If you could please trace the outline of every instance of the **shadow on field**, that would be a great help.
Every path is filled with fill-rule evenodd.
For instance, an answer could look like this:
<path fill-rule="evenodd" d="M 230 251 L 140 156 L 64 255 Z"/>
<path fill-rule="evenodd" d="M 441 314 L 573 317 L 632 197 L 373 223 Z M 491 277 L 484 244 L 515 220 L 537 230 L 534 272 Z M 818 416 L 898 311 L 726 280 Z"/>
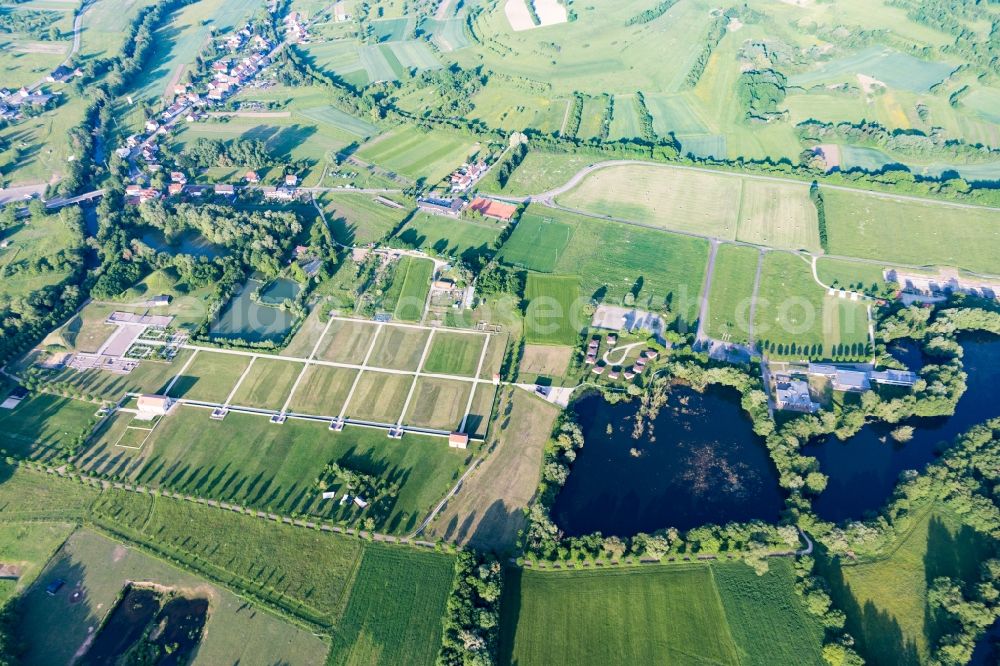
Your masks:
<path fill-rule="evenodd" d="M 820 573 L 829 582 L 831 596 L 836 607 L 842 610 L 846 616 L 845 628 L 855 638 L 858 651 L 868 664 L 875 666 L 918 666 L 920 661 L 915 642 L 904 640 L 901 627 L 895 617 L 877 608 L 874 603 L 868 601 L 862 606 L 845 580 L 839 559 L 831 557 L 825 550 L 819 549 L 816 560 Z"/>
<path fill-rule="evenodd" d="M 497 652 L 497 663 L 501 666 L 516 666 L 517 662 L 512 661 L 514 642 L 519 621 L 520 610 L 522 601 L 521 588 L 522 570 L 518 567 L 505 567 L 504 572 L 500 611 L 500 628 Z"/>

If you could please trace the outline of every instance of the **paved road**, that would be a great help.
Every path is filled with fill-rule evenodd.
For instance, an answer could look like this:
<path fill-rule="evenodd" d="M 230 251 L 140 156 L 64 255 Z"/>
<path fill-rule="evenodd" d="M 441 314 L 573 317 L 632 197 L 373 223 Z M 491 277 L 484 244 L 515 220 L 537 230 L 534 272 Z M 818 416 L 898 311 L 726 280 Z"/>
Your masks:
<path fill-rule="evenodd" d="M 39 197 L 43 195 L 46 189 L 47 185 L 43 183 L 39 184 L 21 185 L 14 187 L 10 187 L 0 190 L 0 205 L 6 204 L 12 202 L 27 202 L 26 195 L 33 197 Z"/>
<path fill-rule="evenodd" d="M 525 202 L 551 203 L 557 197 L 576 187 L 584 179 L 593 172 L 610 167 L 632 165 L 676 169 L 694 172 L 772 182 L 806 185 L 807 181 L 798 179 L 727 171 L 716 169 L 638 160 L 610 160 L 592 164 L 580 170 L 563 185 L 542 193 L 519 198 L 511 197 L 505 198 Z M 981 209 L 998 210 L 997 207 L 948 201 L 910 195 L 894 194 L 860 188 L 822 183 L 821 187 L 826 190 L 831 190 L 865 194 L 891 200 L 939 205 L 965 209 Z"/>

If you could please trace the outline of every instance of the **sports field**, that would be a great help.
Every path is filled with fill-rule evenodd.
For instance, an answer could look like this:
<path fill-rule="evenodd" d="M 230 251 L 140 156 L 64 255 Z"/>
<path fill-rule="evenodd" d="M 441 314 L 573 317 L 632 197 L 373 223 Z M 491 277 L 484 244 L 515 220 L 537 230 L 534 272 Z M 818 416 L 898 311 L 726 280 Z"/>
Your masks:
<path fill-rule="evenodd" d="M 435 184 L 464 162 L 474 150 L 473 141 L 468 137 L 441 131 L 424 131 L 410 124 L 396 129 L 372 142 L 361 147 L 357 154 L 358 157 L 413 179 L 424 179 L 427 184 Z"/>
<path fill-rule="evenodd" d="M 826 191 L 824 197 L 831 253 L 913 265 L 945 265 L 994 274 L 1000 273 L 996 258 L 1000 253 L 1000 211 L 980 208 L 962 208 L 928 202 L 900 201 L 861 193 Z"/>
<path fill-rule="evenodd" d="M 772 358 L 851 359 L 863 360 L 871 354 L 867 349 L 869 341 L 867 316 L 865 303 L 828 294 L 813 278 L 810 265 L 800 257 L 789 253 L 769 252 L 765 256 L 762 268 L 754 322 L 754 337 L 764 348 L 766 354 Z"/>
<path fill-rule="evenodd" d="M 490 220 L 455 219 L 417 212 L 392 240 L 410 248 L 419 249 L 440 257 L 456 258 L 472 265 L 479 257 L 491 257 L 495 250 L 496 242 L 504 228 L 504 224 Z"/>
<path fill-rule="evenodd" d="M 749 343 L 750 323 L 750 310 L 757 266 L 760 254 L 757 249 L 745 246 L 722 244 L 717 252 L 709 300 L 708 319 L 706 323 L 708 335 L 715 339 L 740 343 Z"/>
<path fill-rule="evenodd" d="M 426 301 L 434 271 L 434 263 L 430 259 L 418 258 L 406 255 L 399 258 L 393 274 L 392 282 L 386 291 L 382 304 L 384 309 L 393 313 L 394 318 L 404 321 L 420 321 L 423 317 Z"/>
<path fill-rule="evenodd" d="M 467 453 L 448 448 L 440 438 L 407 434 L 403 440 L 388 439 L 384 430 L 349 426 L 340 433 L 330 432 L 326 424 L 292 420 L 276 427 L 262 416 L 230 413 L 224 421 L 211 421 L 206 410 L 183 406 L 161 421 L 140 451 L 115 448 L 114 426 L 104 433 L 78 459 L 77 464 L 91 472 L 112 473 L 144 484 L 291 514 L 306 513 L 336 520 L 355 521 L 358 517 L 353 508 L 322 500 L 314 482 L 328 462 L 337 461 L 361 472 L 396 480 L 400 486 L 399 496 L 385 515 L 375 516 L 380 530 L 394 532 L 408 531 L 448 489 L 462 469 Z M 373 384 L 369 397 L 372 406 L 391 400 L 389 381 Z M 402 394 L 404 398 L 413 378 L 393 374 L 404 379 Z M 360 385 L 353 404 L 362 404 L 364 394 Z M 391 419 L 395 422 L 401 411 L 401 399 Z M 376 378 L 372 372 L 364 376 Z"/>
<path fill-rule="evenodd" d="M 526 340 L 533 344 L 576 345 L 579 340 L 580 332 L 589 322 L 583 313 L 583 303 L 580 297 L 580 281 L 576 276 L 560 275 L 547 275 L 530 273 L 527 278 L 525 293 L 526 308 L 524 326 Z"/>
<path fill-rule="evenodd" d="M 736 664 L 821 663 L 822 627 L 806 613 L 793 589 L 794 579 L 789 562 L 771 561 L 771 571 L 760 578 L 742 563 L 543 573 L 531 570 L 507 572 L 502 606 L 500 664 L 571 663 L 575 664 L 644 663 Z"/>
<path fill-rule="evenodd" d="M 549 216 L 545 209 L 529 209 L 521 218 L 512 234 L 502 248 L 501 259 L 509 265 L 541 272 L 553 272 L 561 254 L 566 249 L 574 230 L 572 225 L 559 221 L 554 215 Z"/>
<path fill-rule="evenodd" d="M 942 629 L 927 611 L 927 590 L 930 581 L 939 576 L 953 577 L 970 584 L 979 579 L 978 563 L 992 554 L 987 538 L 966 527 L 959 528 L 949 514 L 927 511 L 915 518 L 913 527 L 885 559 L 848 565 L 820 558 L 820 571 L 830 583 L 834 604 L 848 615 L 846 629 L 856 638 L 859 653 L 870 663 L 912 665 L 927 662 L 929 644 L 939 636 Z"/>
<path fill-rule="evenodd" d="M 128 581 L 150 581 L 168 588 L 184 588 L 209 597 L 211 606 L 195 663 L 212 663 L 259 660 L 263 662 L 318 663 L 326 652 L 326 644 L 322 639 L 267 612 L 261 612 L 230 591 L 88 529 L 83 529 L 74 534 L 45 570 L 38 584 L 26 594 L 20 607 L 19 624 L 22 628 L 21 636 L 27 644 L 26 660 L 32 663 L 68 663 L 93 630 L 95 625 L 114 608 L 116 599 Z M 45 593 L 45 587 L 59 577 L 67 583 L 54 598 Z M 77 602 L 71 602 L 68 597 L 79 584 L 85 592 Z"/>

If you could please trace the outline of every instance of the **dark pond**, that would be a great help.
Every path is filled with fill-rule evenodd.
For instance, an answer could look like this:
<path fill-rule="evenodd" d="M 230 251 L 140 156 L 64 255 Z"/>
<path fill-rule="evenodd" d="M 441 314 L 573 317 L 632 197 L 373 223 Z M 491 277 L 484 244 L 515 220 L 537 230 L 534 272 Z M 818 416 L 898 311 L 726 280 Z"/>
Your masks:
<path fill-rule="evenodd" d="M 208 612 L 207 599 L 174 597 L 161 607 L 161 596 L 153 590 L 129 587 L 88 650 L 79 663 L 85 666 L 111 664 L 123 659 L 127 663 L 154 663 L 160 666 L 173 666 L 189 663 L 201 639 Z"/>
<path fill-rule="evenodd" d="M 158 251 L 169 251 L 192 255 L 198 257 L 208 257 L 212 258 L 226 254 L 226 250 L 213 244 L 198 232 L 190 229 L 185 229 L 168 240 L 161 230 L 153 228 L 145 231 L 141 237 L 143 243 Z"/>
<path fill-rule="evenodd" d="M 963 363 L 967 376 L 967 389 L 957 405 L 955 414 L 949 417 L 914 419 L 905 422 L 916 428 L 913 439 L 903 444 L 895 443 L 888 435 L 897 426 L 881 423 L 865 426 L 858 434 L 842 443 L 831 435 L 804 448 L 803 453 L 817 458 L 822 471 L 830 477 L 827 488 L 813 503 L 814 509 L 821 518 L 833 521 L 863 518 L 866 512 L 878 510 L 889 498 L 901 472 L 908 469 L 920 470 L 938 455 L 941 446 L 974 425 L 1000 415 L 1000 406 L 993 392 L 1000 383 L 1000 337 L 976 334 L 962 336 L 960 340 L 964 350 Z M 919 368 L 920 362 L 914 355 L 914 349 L 908 345 L 892 352 L 902 360 L 908 358 L 914 369 Z"/>
<path fill-rule="evenodd" d="M 257 303 L 251 295 L 262 286 L 261 282 L 251 278 L 236 296 L 232 297 L 209 328 L 210 336 L 220 338 L 239 339 L 257 342 L 268 340 L 282 340 L 295 324 L 296 316 L 290 311 Z"/>
<path fill-rule="evenodd" d="M 629 536 L 668 527 L 685 530 L 708 523 L 722 524 L 733 521 L 776 520 L 783 505 L 776 472 L 762 440 L 753 433 L 750 420 L 741 409 L 737 390 L 714 385 L 701 395 L 688 387 L 674 387 L 654 423 L 653 435 L 635 441 L 631 435 L 638 402 L 608 404 L 599 394 L 577 401 L 575 411 L 586 441 L 578 453 L 569 476 L 553 507 L 553 520 L 571 537 L 600 531 L 603 535 Z"/>
<path fill-rule="evenodd" d="M 969 666 L 995 666 L 1000 663 L 1000 619 L 990 627 L 977 643 L 969 662 Z"/>

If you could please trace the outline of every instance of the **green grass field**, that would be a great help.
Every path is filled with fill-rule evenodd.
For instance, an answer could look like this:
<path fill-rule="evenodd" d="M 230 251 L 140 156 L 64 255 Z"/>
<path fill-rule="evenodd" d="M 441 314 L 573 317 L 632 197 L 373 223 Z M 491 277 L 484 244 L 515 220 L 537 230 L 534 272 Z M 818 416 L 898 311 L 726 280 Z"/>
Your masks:
<path fill-rule="evenodd" d="M 259 660 L 263 662 L 316 663 L 323 658 L 326 646 L 321 639 L 258 608 L 227 590 L 88 529 L 84 529 L 74 534 L 45 570 L 36 586 L 24 597 L 19 615 L 20 634 L 27 644 L 26 660 L 32 663 L 68 663 L 96 625 L 114 606 L 115 600 L 128 581 L 150 581 L 168 587 L 186 588 L 211 599 L 211 608 L 198 652 L 199 663 L 215 663 Z M 67 585 L 53 598 L 45 593 L 45 585 L 58 578 L 65 580 Z M 77 585 L 82 585 L 85 593 L 79 602 L 71 603 L 68 596 Z"/>
<path fill-rule="evenodd" d="M 750 321 L 750 308 L 759 253 L 755 248 L 728 244 L 722 244 L 717 253 L 711 290 L 709 297 L 709 311 L 707 324 L 707 332 L 712 338 L 741 343 L 749 343 Z"/>
<path fill-rule="evenodd" d="M 588 322 L 582 312 L 583 303 L 580 298 L 580 280 L 575 276 L 557 275 L 545 275 L 532 273 L 528 275 L 525 290 L 525 300 L 527 304 L 525 315 L 525 339 L 532 344 L 576 345 L 581 331 Z"/>
<path fill-rule="evenodd" d="M 396 424 L 400 419 L 406 399 L 414 380 L 413 375 L 404 375 L 366 371 L 362 375 L 346 411 L 346 417 L 353 419 L 385 424 Z"/>
<path fill-rule="evenodd" d="M 280 427 L 270 424 L 266 417 L 231 413 L 223 422 L 209 420 L 207 410 L 185 407 L 163 419 L 140 451 L 116 448 L 111 427 L 78 457 L 77 464 L 90 471 L 113 474 L 145 484 L 287 513 L 307 513 L 335 520 L 355 521 L 358 517 L 350 505 L 344 507 L 321 499 L 314 481 L 328 462 L 339 461 L 361 471 L 390 479 L 400 484 L 400 493 L 386 516 L 377 521 L 380 530 L 395 532 L 412 529 L 423 514 L 444 494 L 465 463 L 465 454 L 448 448 L 440 439 L 409 435 L 403 440 L 387 440 L 384 431 L 350 426 L 340 433 L 330 432 L 325 424 L 290 420 Z M 392 378 L 403 377 L 407 392 L 412 378 L 398 375 L 386 375 L 390 380 L 376 382 L 369 398 L 374 405 L 390 399 L 387 384 Z M 365 393 L 360 385 L 353 404 L 364 405 Z M 393 414 L 393 422 L 401 412 L 402 399 Z"/>
<path fill-rule="evenodd" d="M 572 663 L 577 664 L 642 663 L 737 664 L 819 663 L 823 630 L 804 610 L 792 587 L 794 580 L 789 562 L 774 561 L 768 574 L 758 577 L 742 563 L 543 573 L 529 570 L 519 573 L 507 571 L 502 607 L 500 653 L 500 664 Z"/>
<path fill-rule="evenodd" d="M 778 183 L 747 179 L 743 181 L 737 235 L 738 240 L 766 246 L 786 249 L 820 251 L 820 244 L 816 209 L 809 197 L 809 188 L 806 184 Z"/>
<path fill-rule="evenodd" d="M 469 382 L 427 377 L 419 377 L 417 381 L 412 401 L 409 406 L 403 422 L 408 425 L 446 431 L 459 431 L 473 384 Z"/>
<path fill-rule="evenodd" d="M 253 360 L 247 356 L 199 351 L 194 359 L 172 387 L 169 393 L 170 397 L 211 402 L 224 403 L 244 372 Z M 183 366 L 177 366 L 176 371 L 179 374 Z"/>
<path fill-rule="evenodd" d="M 400 326 L 385 325 L 376 339 L 368 364 L 373 367 L 416 372 L 419 368 L 420 360 L 430 334 L 429 330 Z"/>
<path fill-rule="evenodd" d="M 379 326 L 371 322 L 359 321 L 333 321 L 317 351 L 316 359 L 334 362 L 361 364 L 378 330 Z"/>
<path fill-rule="evenodd" d="M 834 287 L 858 290 L 868 293 L 875 291 L 884 284 L 883 267 L 878 264 L 820 257 L 817 263 L 817 271 L 819 278 L 823 283 Z"/>
<path fill-rule="evenodd" d="M 0 517 L 5 521 L 40 521 L 73 522 L 84 517 L 97 496 L 97 490 L 91 487 L 57 478 L 47 473 L 0 463 Z"/>
<path fill-rule="evenodd" d="M 516 195 L 532 194 L 550 190 L 564 184 L 579 170 L 596 161 L 593 156 L 562 153 L 550 153 L 531 150 L 518 168 L 514 171 L 503 190 L 504 192 Z M 487 179 L 486 184 L 492 179 Z"/>
<path fill-rule="evenodd" d="M 907 666 L 927 662 L 929 644 L 939 637 L 941 629 L 927 612 L 926 595 L 928 583 L 938 576 L 949 576 L 971 583 L 979 579 L 978 562 L 995 555 L 987 537 L 966 527 L 958 528 L 954 520 L 946 514 L 929 511 L 916 517 L 912 529 L 885 558 L 846 566 L 820 557 L 821 572 L 830 583 L 834 604 L 848 615 L 846 629 L 856 638 L 858 652 L 871 664 L 898 664 Z"/>
<path fill-rule="evenodd" d="M 554 270 L 560 256 L 569 243 L 574 231 L 572 226 L 558 220 L 555 212 L 550 216 L 547 209 L 534 209 L 522 215 L 514 231 L 502 248 L 500 257 L 506 264 L 534 271 L 550 272 Z"/>
<path fill-rule="evenodd" d="M 357 154 L 359 158 L 379 165 L 413 179 L 425 179 L 428 184 L 437 183 L 463 162 L 474 150 L 473 144 L 470 138 L 460 135 L 441 131 L 429 132 L 410 126 L 403 126 L 378 139 L 361 147 Z"/>
<path fill-rule="evenodd" d="M 293 412 L 309 414 L 335 416 L 339 415 L 344 402 L 357 375 L 357 370 L 314 365 L 310 366 L 291 401 L 289 408 Z"/>
<path fill-rule="evenodd" d="M 0 562 L 17 565 L 20 571 L 16 580 L 3 580 L 0 586 L 0 607 L 4 606 L 10 598 L 19 595 L 32 584 L 50 558 L 76 527 L 70 523 L 48 522 L 35 522 L 29 523 L 5 522 L 0 525 Z"/>
<path fill-rule="evenodd" d="M 504 228 L 504 224 L 488 220 L 454 219 L 422 213 L 416 213 L 392 240 L 410 248 L 423 250 L 436 256 L 454 258 L 471 264 L 481 257 L 491 258 L 497 240 Z"/>
<path fill-rule="evenodd" d="M 476 374 L 484 346 L 489 340 L 486 336 L 461 333 L 451 333 L 443 330 L 435 331 L 433 340 L 422 370 L 427 373 L 446 374 L 474 377 Z"/>
<path fill-rule="evenodd" d="M 1000 273 L 996 258 L 1000 252 L 1000 211 L 975 208 L 960 208 L 928 202 L 899 201 L 854 192 L 826 191 L 824 197 L 831 253 L 912 265 L 944 265 L 995 274 Z"/>
<path fill-rule="evenodd" d="M 810 265 L 798 256 L 787 253 L 771 252 L 764 256 L 754 323 L 754 336 L 764 347 L 769 356 L 777 358 L 850 358 L 863 359 L 867 357 L 866 347 L 869 341 L 866 309 L 864 302 L 831 296 L 813 280 Z"/>
<path fill-rule="evenodd" d="M 384 309 L 392 312 L 395 319 L 414 322 L 422 320 L 427 297 L 434 272 L 434 263 L 429 259 L 417 258 L 406 255 L 399 259 L 390 285 L 385 294 L 383 301 Z"/>
<path fill-rule="evenodd" d="M 303 363 L 267 358 L 257 358 L 232 399 L 233 404 L 274 410 L 281 409 L 289 395 L 292 387 L 304 367 Z"/>
<path fill-rule="evenodd" d="M 33 117 L 9 124 L 0 130 L 0 163 L 7 186 L 56 182 L 66 173 L 66 165 L 74 151 L 68 139 L 70 130 L 81 122 L 86 108 L 86 100 L 72 96 L 57 108 Z M 39 72 L 36 79 L 43 78 L 46 72 Z"/>
<path fill-rule="evenodd" d="M 14 410 L 0 410 L 0 445 L 4 454 L 40 460 L 51 460 L 67 453 L 69 448 L 80 435 L 88 434 L 92 425 L 96 420 L 94 415 L 98 407 L 92 403 L 44 394 L 34 394 L 24 400 Z"/>
<path fill-rule="evenodd" d="M 327 663 L 333 666 L 358 666 L 371 664 L 420 665 L 433 663 L 440 648 L 442 624 L 453 576 L 453 558 L 441 554 L 420 552 L 372 544 L 366 546 L 350 597 L 334 637 Z"/>
<path fill-rule="evenodd" d="M 323 207 L 328 223 L 335 238 L 345 245 L 364 244 L 382 239 L 395 229 L 410 213 L 413 209 L 408 205 L 398 209 L 378 202 L 369 195 L 342 193 L 323 193 L 318 199 Z"/>

